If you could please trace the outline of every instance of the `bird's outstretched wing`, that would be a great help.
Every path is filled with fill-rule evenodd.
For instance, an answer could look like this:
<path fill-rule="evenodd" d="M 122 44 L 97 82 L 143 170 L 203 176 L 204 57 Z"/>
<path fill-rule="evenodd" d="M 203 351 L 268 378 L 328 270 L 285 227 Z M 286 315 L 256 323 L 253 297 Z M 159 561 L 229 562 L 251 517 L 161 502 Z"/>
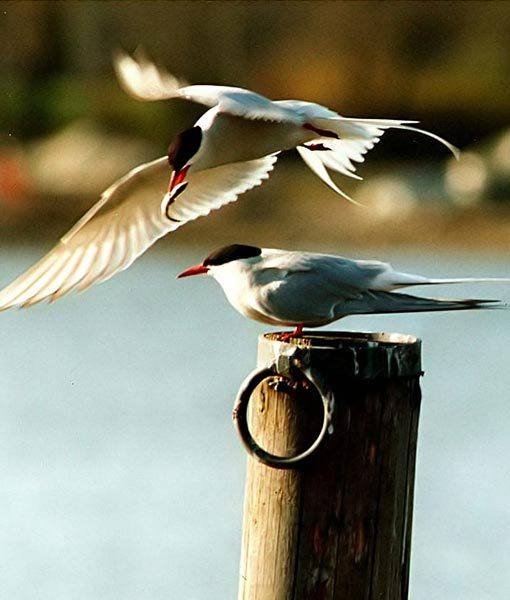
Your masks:
<path fill-rule="evenodd" d="M 209 85 L 193 85 L 189 86 L 169 73 L 164 69 L 156 65 L 140 51 L 133 57 L 119 51 L 114 58 L 114 67 L 121 87 L 130 95 L 141 101 L 154 101 L 175 98 L 181 98 L 211 107 L 217 106 L 219 111 L 248 119 L 295 123 L 302 124 L 302 117 L 290 108 L 278 104 L 259 94 L 242 88 L 236 87 Z"/>
<path fill-rule="evenodd" d="M 166 211 L 167 205 L 165 192 L 170 174 L 166 156 L 136 168 L 111 186 L 94 205 L 46 256 L 0 292 L 0 310 L 16 307 L 26 307 L 45 300 L 55 300 L 72 291 L 82 291 L 97 283 L 104 281 L 128 267 L 158 239 L 188 222 L 237 199 L 238 195 L 258 185 L 267 177 L 278 157 L 272 155 L 257 160 L 226 165 L 199 172 L 189 177 L 189 188 L 177 197 Z M 150 183 L 153 188 L 152 193 L 146 189 Z"/>
<path fill-rule="evenodd" d="M 171 201 L 167 193 L 163 199 L 161 212 L 169 218 L 173 224 L 172 230 L 189 221 L 195 219 L 236 200 L 239 195 L 259 185 L 268 177 L 278 158 L 277 153 L 262 158 L 250 161 L 232 163 L 190 174 L 188 187 L 183 193 L 178 195 L 175 200 Z"/>

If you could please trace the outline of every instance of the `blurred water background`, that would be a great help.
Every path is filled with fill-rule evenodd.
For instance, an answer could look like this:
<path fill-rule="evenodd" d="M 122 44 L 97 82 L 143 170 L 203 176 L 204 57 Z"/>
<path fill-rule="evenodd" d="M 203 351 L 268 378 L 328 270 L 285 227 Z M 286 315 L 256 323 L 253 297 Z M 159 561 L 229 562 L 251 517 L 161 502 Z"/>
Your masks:
<path fill-rule="evenodd" d="M 40 257 L 115 178 L 139 163 L 165 153 L 170 137 L 192 124 L 203 108 L 180 102 L 144 104 L 126 97 L 114 81 L 110 55 L 119 46 L 131 51 L 141 43 L 156 60 L 190 81 L 244 85 L 275 98 L 304 98 L 322 102 L 348 116 L 412 118 L 463 148 L 462 160 L 454 163 L 435 142 L 403 132 L 387 133 L 362 167 L 363 182 L 338 182 L 368 209 L 350 206 L 324 187 L 290 152 L 280 161 L 270 181 L 232 205 L 162 241 L 124 273 L 94 290 L 50 305 L 0 315 L 0 599 L 39 600 L 159 600 L 223 600 L 236 594 L 245 458 L 232 429 L 230 411 L 237 386 L 256 361 L 256 336 L 265 329 L 235 314 L 211 279 L 176 282 L 173 276 L 221 244 L 236 242 L 324 251 L 388 260 L 403 269 L 438 276 L 507 276 L 510 241 L 510 4 L 504 2 L 51 2 L 3 2 L 0 8 L 0 284 L 5 284 Z M 509 553 L 510 507 L 508 369 L 509 314 L 501 311 L 350 318 L 330 329 L 381 330 L 415 334 L 424 339 L 424 396 L 419 443 L 411 586 L 412 599 L 505 600 L 510 596 Z M 440 295 L 510 298 L 508 287 L 476 285 L 440 290 Z"/>

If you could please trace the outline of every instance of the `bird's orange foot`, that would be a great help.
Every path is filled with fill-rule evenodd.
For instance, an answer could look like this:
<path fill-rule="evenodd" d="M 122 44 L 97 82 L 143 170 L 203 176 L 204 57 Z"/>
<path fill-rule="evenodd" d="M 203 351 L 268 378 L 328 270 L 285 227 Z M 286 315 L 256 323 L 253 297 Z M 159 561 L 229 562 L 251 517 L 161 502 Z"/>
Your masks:
<path fill-rule="evenodd" d="M 281 334 L 278 336 L 278 340 L 281 341 L 286 342 L 292 339 L 301 335 L 303 330 L 303 325 L 299 325 L 295 327 L 295 329 L 291 332 Z"/>

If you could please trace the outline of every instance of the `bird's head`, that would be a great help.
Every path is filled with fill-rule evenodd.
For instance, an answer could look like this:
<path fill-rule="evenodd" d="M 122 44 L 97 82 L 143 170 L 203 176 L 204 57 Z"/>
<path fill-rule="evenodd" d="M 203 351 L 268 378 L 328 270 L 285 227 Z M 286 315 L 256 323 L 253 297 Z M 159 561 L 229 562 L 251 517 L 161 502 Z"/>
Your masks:
<path fill-rule="evenodd" d="M 202 128 L 195 126 L 178 134 L 173 140 L 169 146 L 168 151 L 168 161 L 173 170 L 172 176 L 168 187 L 169 200 L 172 201 L 186 188 L 188 183 L 185 178 L 202 143 Z"/>
<path fill-rule="evenodd" d="M 207 274 L 213 276 L 221 283 L 224 277 L 232 276 L 232 272 L 243 266 L 248 266 L 258 261 L 262 253 L 262 249 L 258 247 L 238 244 L 228 245 L 215 251 L 205 258 L 201 264 L 190 267 L 178 275 L 177 279 L 194 275 Z"/>

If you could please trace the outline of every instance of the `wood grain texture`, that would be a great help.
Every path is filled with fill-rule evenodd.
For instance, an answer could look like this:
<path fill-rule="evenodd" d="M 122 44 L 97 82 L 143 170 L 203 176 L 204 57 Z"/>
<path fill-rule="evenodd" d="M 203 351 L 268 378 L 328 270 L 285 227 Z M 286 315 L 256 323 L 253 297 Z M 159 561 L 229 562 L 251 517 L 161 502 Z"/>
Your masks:
<path fill-rule="evenodd" d="M 291 600 L 293 596 L 301 507 L 302 473 L 296 470 L 279 470 L 266 467 L 250 457 L 246 482 L 239 599 L 260 600 Z M 311 424 L 318 421 L 311 416 L 308 398 L 302 392 L 290 389 L 277 392 L 265 381 L 253 395 L 249 411 L 250 428 L 257 442 L 272 453 L 283 456 L 296 453 L 306 444 Z"/>
<path fill-rule="evenodd" d="M 327 376 L 336 400 L 333 433 L 312 460 L 299 470 L 277 470 L 248 459 L 244 516 L 239 600 L 404 600 L 408 598 L 413 495 L 420 396 L 418 372 L 415 377 L 375 378 L 371 380 L 349 376 L 344 367 L 345 361 L 336 361 L 334 353 L 322 356 L 313 364 Z M 294 453 L 308 442 L 320 418 L 320 402 L 310 400 L 309 392 L 285 389 L 274 392 L 265 382 L 253 396 L 251 404 L 251 429 L 260 445 L 277 454 Z M 264 351 L 259 353 L 259 366 L 264 366 Z M 264 338 L 261 345 L 272 343 Z M 383 343 L 379 351 L 386 351 Z"/>

